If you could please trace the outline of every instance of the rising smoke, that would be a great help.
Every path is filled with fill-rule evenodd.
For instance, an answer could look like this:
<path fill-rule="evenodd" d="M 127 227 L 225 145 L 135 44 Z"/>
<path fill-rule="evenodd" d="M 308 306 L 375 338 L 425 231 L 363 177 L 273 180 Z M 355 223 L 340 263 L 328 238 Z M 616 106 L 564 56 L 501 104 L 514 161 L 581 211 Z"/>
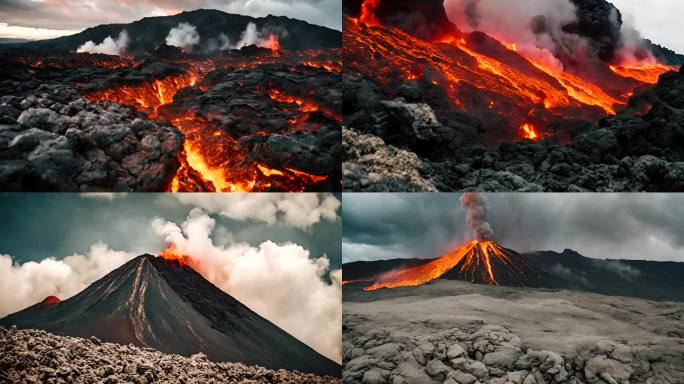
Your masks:
<path fill-rule="evenodd" d="M 268 32 L 266 31 L 259 31 L 254 23 L 250 22 L 247 26 L 245 30 L 242 32 L 238 41 L 232 48 L 239 49 L 245 46 L 254 45 L 265 48 L 275 49 L 274 44 L 274 40 L 270 37 L 274 35 L 273 31 Z"/>
<path fill-rule="evenodd" d="M 166 44 L 184 49 L 190 51 L 191 51 L 194 46 L 200 43 L 200 36 L 195 26 L 188 23 L 179 23 L 177 27 L 172 28 L 166 38 Z"/>
<path fill-rule="evenodd" d="M 77 50 L 78 53 L 94 53 L 113 55 L 124 55 L 129 42 L 129 37 L 126 30 L 122 30 L 116 40 L 109 36 L 104 39 L 100 44 L 96 44 L 92 41 L 89 41 L 80 46 Z"/>
<path fill-rule="evenodd" d="M 486 220 L 487 218 L 488 202 L 486 196 L 479 193 L 473 193 L 465 192 L 460 198 L 460 202 L 466 209 L 466 220 L 468 225 L 475 233 L 477 240 L 492 240 L 494 233 L 490 225 Z"/>
<path fill-rule="evenodd" d="M 569 0 L 529 0 L 521 1 L 499 0 L 445 0 L 444 5 L 448 17 L 457 27 L 465 32 L 482 31 L 506 44 L 515 43 L 520 54 L 557 70 L 564 70 L 564 64 L 571 61 L 583 61 L 597 57 L 598 53 L 586 37 L 568 31 L 564 28 L 578 20 L 577 7 Z M 620 33 L 619 42 L 616 52 L 616 60 L 625 60 L 634 61 L 638 56 L 642 59 L 649 59 L 647 51 L 644 47 L 644 41 L 634 29 L 628 25 L 622 25 L 617 10 L 613 10 L 606 23 L 612 23 L 614 29 Z"/>

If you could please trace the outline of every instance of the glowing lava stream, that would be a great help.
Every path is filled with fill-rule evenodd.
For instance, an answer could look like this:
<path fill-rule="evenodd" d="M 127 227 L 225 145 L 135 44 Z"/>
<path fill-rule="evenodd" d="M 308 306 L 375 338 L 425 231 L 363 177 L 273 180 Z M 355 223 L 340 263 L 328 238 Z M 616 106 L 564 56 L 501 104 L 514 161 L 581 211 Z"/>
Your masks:
<path fill-rule="evenodd" d="M 457 265 L 463 258 L 468 253 L 476 246 L 478 245 L 478 241 L 474 240 L 452 252 L 446 255 L 422 265 L 412 267 L 397 271 L 392 271 L 381 275 L 378 281 L 371 285 L 363 288 L 365 291 L 369 291 L 384 288 L 392 288 L 404 286 L 417 286 L 438 278 Z"/>
<path fill-rule="evenodd" d="M 622 77 L 629 77 L 648 84 L 657 84 L 660 76 L 661 75 L 669 71 L 677 71 L 679 68 L 675 66 L 670 66 L 657 63 L 658 64 L 651 64 L 642 66 L 634 65 L 611 65 L 610 68 L 613 72 Z"/>
<path fill-rule="evenodd" d="M 431 261 L 425 264 L 382 274 L 378 276 L 374 284 L 363 288 L 366 292 L 383 288 L 393 288 L 405 286 L 417 286 L 439 278 L 460 264 L 461 265 L 456 272 L 463 280 L 478 281 L 492 285 L 499 285 L 492 267 L 492 258 L 505 265 L 510 269 L 518 269 L 511 261 L 505 250 L 493 241 L 489 240 L 482 241 L 474 240 L 452 252 Z M 480 270 L 481 266 L 485 269 Z"/>

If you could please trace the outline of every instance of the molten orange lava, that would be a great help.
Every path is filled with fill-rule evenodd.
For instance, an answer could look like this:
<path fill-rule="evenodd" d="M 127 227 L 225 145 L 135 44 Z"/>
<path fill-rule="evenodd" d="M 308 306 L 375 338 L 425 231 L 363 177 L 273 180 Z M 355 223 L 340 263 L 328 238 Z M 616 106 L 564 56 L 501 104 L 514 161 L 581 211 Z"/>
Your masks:
<path fill-rule="evenodd" d="M 190 261 L 190 257 L 180 252 L 175 244 L 176 243 L 172 243 L 167 246 L 167 248 L 160 252 L 159 255 L 161 257 L 168 260 L 177 260 L 181 265 L 185 265 Z"/>
<path fill-rule="evenodd" d="M 109 101 L 130 106 L 142 111 L 146 111 L 154 116 L 160 106 L 172 102 L 175 94 L 182 88 L 195 84 L 197 79 L 197 75 L 193 73 L 188 73 L 155 80 L 137 85 L 125 85 L 118 87 L 88 94 L 84 96 L 87 100 L 99 101 L 100 102 Z"/>
<path fill-rule="evenodd" d="M 563 118 L 593 120 L 616 113 L 617 109 L 626 105 L 633 91 L 640 85 L 634 78 L 644 84 L 656 81 L 657 75 L 673 68 L 660 65 L 654 67 L 642 66 L 631 72 L 614 67 L 612 72 L 606 68 L 599 71 L 602 75 L 580 75 L 565 69 L 554 67 L 528 54 L 515 43 L 504 41 L 497 45 L 495 40 L 472 34 L 461 35 L 458 31 L 430 42 L 419 39 L 396 28 L 378 25 L 371 11 L 378 3 L 374 1 L 364 1 L 359 19 L 345 18 L 343 50 L 346 71 L 372 79 L 389 93 L 396 92 L 396 78 L 425 80 L 442 89 L 452 101 L 455 108 L 463 109 L 482 121 L 487 131 L 501 132 L 501 121 L 510 122 L 511 133 L 506 137 L 484 137 L 485 141 L 499 142 L 511 138 L 531 138 L 529 133 L 522 128 L 530 116 L 535 115 L 535 135 L 548 123 Z M 375 28 L 364 28 L 362 24 L 378 26 Z"/>
<path fill-rule="evenodd" d="M 659 64 L 651 64 L 642 66 L 634 65 L 621 65 L 617 66 L 611 65 L 610 68 L 613 72 L 623 77 L 629 77 L 644 83 L 655 84 L 658 82 L 660 75 L 670 71 L 674 71 L 678 70 L 678 67 Z"/>
<path fill-rule="evenodd" d="M 528 123 L 524 123 L 521 127 L 523 138 L 529 139 L 535 141 L 538 137 L 538 136 L 533 125 Z"/>
<path fill-rule="evenodd" d="M 364 0 L 361 6 L 361 15 L 360 13 L 359 21 L 369 26 L 376 26 L 380 25 L 380 23 L 376 16 L 374 12 L 376 7 L 380 4 L 380 0 Z"/>
<path fill-rule="evenodd" d="M 270 34 L 268 38 L 266 46 L 272 50 L 273 51 L 277 51 L 281 50 L 278 36 L 274 34 Z"/>
<path fill-rule="evenodd" d="M 467 277 L 473 281 L 477 280 L 471 273 L 478 273 L 477 279 L 487 284 L 499 285 L 492 267 L 492 257 L 504 263 L 510 263 L 505 250 L 493 241 L 480 241 L 474 240 L 452 252 L 425 264 L 383 274 L 379 276 L 374 284 L 363 288 L 366 292 L 383 288 L 394 288 L 404 286 L 417 286 L 439 278 L 459 264 L 458 273 Z"/>

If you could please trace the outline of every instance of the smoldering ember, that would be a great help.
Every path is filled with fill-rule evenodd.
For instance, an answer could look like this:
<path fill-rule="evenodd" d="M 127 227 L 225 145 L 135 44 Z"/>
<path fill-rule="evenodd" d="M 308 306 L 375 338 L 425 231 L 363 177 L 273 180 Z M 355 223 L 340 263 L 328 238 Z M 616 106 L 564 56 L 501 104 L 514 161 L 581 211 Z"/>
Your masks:
<path fill-rule="evenodd" d="M 214 10 L 198 10 L 170 16 L 145 18 L 128 24 L 99 25 L 72 36 L 33 42 L 0 45 L 0 159 L 0 190 L 43 191 L 329 191 L 341 189 L 341 78 L 341 32 L 285 17 L 270 16 L 257 18 L 229 14 Z"/>
<path fill-rule="evenodd" d="M 565 0 L 522 3 L 498 0 L 427 0 L 415 5 L 396 0 L 350 0 L 344 2 L 343 83 L 344 190 L 357 191 L 679 191 L 684 190 L 684 122 L 681 115 L 684 107 L 683 56 L 640 36 L 618 9 L 606 0 Z"/>

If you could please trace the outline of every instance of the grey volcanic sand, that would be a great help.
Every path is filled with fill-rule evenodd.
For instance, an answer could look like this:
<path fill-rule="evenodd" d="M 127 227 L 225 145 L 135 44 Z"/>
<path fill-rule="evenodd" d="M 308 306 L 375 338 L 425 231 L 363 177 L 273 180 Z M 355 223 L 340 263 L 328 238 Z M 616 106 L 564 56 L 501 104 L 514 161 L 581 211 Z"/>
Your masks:
<path fill-rule="evenodd" d="M 684 303 L 652 301 L 579 292 L 486 286 L 457 281 L 439 281 L 423 286 L 364 292 L 357 286 L 345 286 L 343 308 L 345 365 L 343 381 L 349 383 L 404 383 L 420 382 L 471 383 L 551 383 L 558 382 L 581 383 L 684 383 Z M 458 348 L 449 349 L 454 345 L 460 346 L 463 353 L 458 353 Z"/>

